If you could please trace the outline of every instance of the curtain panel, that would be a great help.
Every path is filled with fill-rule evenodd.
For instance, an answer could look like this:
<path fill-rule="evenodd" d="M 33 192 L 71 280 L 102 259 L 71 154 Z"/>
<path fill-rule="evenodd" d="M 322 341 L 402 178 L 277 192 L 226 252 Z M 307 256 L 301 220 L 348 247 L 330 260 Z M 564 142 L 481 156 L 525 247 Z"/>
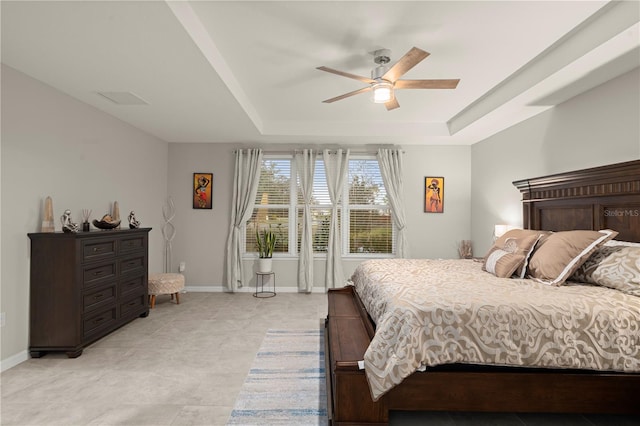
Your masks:
<path fill-rule="evenodd" d="M 328 190 L 332 206 L 332 211 L 326 259 L 325 282 L 326 288 L 333 288 L 344 285 L 345 279 L 342 265 L 341 246 L 340 230 L 338 214 L 343 185 L 348 170 L 349 156 L 349 150 L 338 149 L 334 154 L 328 150 L 323 150 L 323 158 L 325 167 Z"/>
<path fill-rule="evenodd" d="M 298 287 L 300 291 L 310 293 L 313 288 L 313 252 L 312 229 L 312 219 L 310 205 L 312 198 L 316 156 L 313 150 L 305 149 L 302 152 L 295 155 L 296 168 L 299 179 L 301 192 L 303 201 L 301 240 L 298 264 Z"/>
<path fill-rule="evenodd" d="M 242 231 L 247 222 L 251 217 L 253 210 L 259 182 L 262 159 L 262 149 L 255 149 L 236 150 L 231 218 L 226 253 L 226 289 L 232 293 L 243 287 L 244 271 L 242 260 Z"/>
<path fill-rule="evenodd" d="M 408 257 L 408 247 L 405 230 L 406 224 L 405 206 L 403 192 L 403 172 L 402 151 L 395 149 L 380 149 L 377 154 L 377 157 L 381 173 L 391 208 L 393 221 L 396 228 L 396 257 L 400 258 L 404 258 Z"/>

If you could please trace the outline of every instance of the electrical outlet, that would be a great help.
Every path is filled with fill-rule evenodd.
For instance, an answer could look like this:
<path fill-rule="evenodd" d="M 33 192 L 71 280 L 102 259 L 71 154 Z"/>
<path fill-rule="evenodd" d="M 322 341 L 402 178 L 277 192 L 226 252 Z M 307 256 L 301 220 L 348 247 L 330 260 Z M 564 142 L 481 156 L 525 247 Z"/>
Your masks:
<path fill-rule="evenodd" d="M 186 263 L 185 261 L 181 261 L 179 265 L 179 272 L 184 272 L 186 268 Z"/>
<path fill-rule="evenodd" d="M 4 327 L 5 325 L 6 319 L 6 315 L 3 311 L 1 314 L 0 312 L 0 327 Z"/>

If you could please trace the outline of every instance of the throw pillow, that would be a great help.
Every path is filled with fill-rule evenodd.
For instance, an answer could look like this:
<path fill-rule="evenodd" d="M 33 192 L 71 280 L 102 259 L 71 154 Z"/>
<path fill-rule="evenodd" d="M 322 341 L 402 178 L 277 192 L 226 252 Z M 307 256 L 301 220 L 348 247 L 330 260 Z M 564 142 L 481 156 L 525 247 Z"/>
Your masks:
<path fill-rule="evenodd" d="M 539 242 L 531 256 L 528 267 L 528 276 L 540 282 L 552 285 L 560 285 L 570 277 L 588 258 L 597 248 L 616 236 L 618 232 L 610 230 L 592 231 L 588 230 L 558 231 L 546 236 Z"/>

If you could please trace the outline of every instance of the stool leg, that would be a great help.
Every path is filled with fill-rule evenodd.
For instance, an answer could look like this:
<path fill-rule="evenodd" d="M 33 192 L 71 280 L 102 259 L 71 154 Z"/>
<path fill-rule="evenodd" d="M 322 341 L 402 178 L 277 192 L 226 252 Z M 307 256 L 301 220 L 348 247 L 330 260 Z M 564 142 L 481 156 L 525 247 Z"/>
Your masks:
<path fill-rule="evenodd" d="M 150 296 L 151 298 L 151 304 L 150 308 L 153 309 L 155 305 L 156 299 L 156 295 L 152 295 Z"/>
<path fill-rule="evenodd" d="M 175 293 L 176 303 L 178 304 L 180 303 L 179 298 L 179 293 L 177 292 Z"/>

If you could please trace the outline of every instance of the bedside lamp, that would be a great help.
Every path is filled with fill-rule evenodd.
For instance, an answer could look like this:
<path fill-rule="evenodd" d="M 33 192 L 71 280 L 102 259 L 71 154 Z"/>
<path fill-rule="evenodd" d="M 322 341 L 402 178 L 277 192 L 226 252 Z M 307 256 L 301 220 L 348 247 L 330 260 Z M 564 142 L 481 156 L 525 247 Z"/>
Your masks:
<path fill-rule="evenodd" d="M 515 228 L 513 226 L 504 224 L 498 224 L 494 226 L 494 230 L 493 237 L 494 242 L 508 231 Z"/>

